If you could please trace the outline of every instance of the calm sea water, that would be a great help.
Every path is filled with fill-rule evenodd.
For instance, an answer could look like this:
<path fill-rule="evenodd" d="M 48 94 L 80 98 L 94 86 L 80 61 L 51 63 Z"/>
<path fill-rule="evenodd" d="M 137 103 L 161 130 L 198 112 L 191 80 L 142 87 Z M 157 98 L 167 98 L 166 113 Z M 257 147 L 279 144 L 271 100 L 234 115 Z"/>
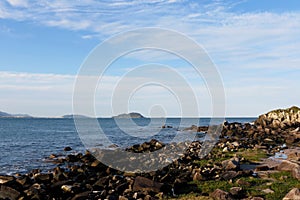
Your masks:
<path fill-rule="evenodd" d="M 37 168 L 47 171 L 55 166 L 49 162 L 45 162 L 45 158 L 49 157 L 50 154 L 66 154 L 63 150 L 67 145 L 73 148 L 72 152 L 84 152 L 86 148 L 82 141 L 88 142 L 89 148 L 95 147 L 99 148 L 109 148 L 110 143 L 107 143 L 108 140 L 122 148 L 147 141 L 153 138 L 157 139 L 166 143 L 174 141 L 174 136 L 188 133 L 181 131 L 184 127 L 188 127 L 195 124 L 206 126 L 210 123 L 210 118 L 196 119 L 186 119 L 182 120 L 177 118 L 167 118 L 166 122 L 161 119 L 134 119 L 135 124 L 128 123 L 128 120 L 118 120 L 116 123 L 114 119 L 98 119 L 99 124 L 105 134 L 99 134 L 98 130 L 93 128 L 91 119 L 83 119 L 81 129 L 86 131 L 79 135 L 76 129 L 73 119 L 41 119 L 37 118 L 29 119 L 2 119 L 0 121 L 0 146 L 1 150 L 0 159 L 0 174 L 26 173 Z M 243 123 L 255 121 L 255 118 L 228 118 L 227 121 L 232 122 L 239 122 Z M 164 123 L 174 128 L 164 129 L 160 128 Z"/>

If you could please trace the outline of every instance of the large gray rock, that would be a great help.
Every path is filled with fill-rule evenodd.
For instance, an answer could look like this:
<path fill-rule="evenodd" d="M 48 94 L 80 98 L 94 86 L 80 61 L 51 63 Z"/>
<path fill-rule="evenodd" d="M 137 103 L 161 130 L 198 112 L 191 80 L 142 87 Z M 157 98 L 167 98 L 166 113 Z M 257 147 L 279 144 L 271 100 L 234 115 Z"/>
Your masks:
<path fill-rule="evenodd" d="M 12 176 L 0 175 L 0 184 L 3 184 L 14 180 L 16 179 Z"/>
<path fill-rule="evenodd" d="M 14 200 L 18 199 L 19 195 L 20 197 L 20 192 L 19 192 L 16 190 L 12 188 L 7 186 L 1 185 L 0 188 L 0 199 L 7 199 Z"/>
<path fill-rule="evenodd" d="M 238 170 L 240 167 L 239 158 L 235 157 L 233 158 L 232 158 L 228 160 L 223 161 L 222 164 L 223 168 L 226 170 Z"/>
<path fill-rule="evenodd" d="M 133 191 L 152 191 L 157 193 L 161 191 L 160 190 L 163 184 L 161 183 L 159 183 L 144 177 L 138 176 L 137 178 L 136 176 L 133 187 Z"/>
<path fill-rule="evenodd" d="M 298 188 L 294 188 L 282 199 L 285 200 L 300 200 L 300 190 Z"/>
<path fill-rule="evenodd" d="M 293 177 L 299 180 L 300 180 L 300 166 L 296 163 L 286 160 L 283 160 L 276 168 L 278 169 L 276 170 L 283 171 L 287 171 L 291 172 Z"/>
<path fill-rule="evenodd" d="M 229 193 L 219 189 L 217 189 L 212 193 L 210 195 L 213 199 L 220 200 L 228 200 L 229 198 Z"/>
<path fill-rule="evenodd" d="M 255 122 L 255 124 L 264 127 L 270 127 L 276 129 L 280 128 L 285 129 L 283 128 L 289 127 L 300 124 L 300 108 L 293 106 L 293 107 L 286 109 L 282 109 L 274 110 L 260 116 L 259 117 Z"/>

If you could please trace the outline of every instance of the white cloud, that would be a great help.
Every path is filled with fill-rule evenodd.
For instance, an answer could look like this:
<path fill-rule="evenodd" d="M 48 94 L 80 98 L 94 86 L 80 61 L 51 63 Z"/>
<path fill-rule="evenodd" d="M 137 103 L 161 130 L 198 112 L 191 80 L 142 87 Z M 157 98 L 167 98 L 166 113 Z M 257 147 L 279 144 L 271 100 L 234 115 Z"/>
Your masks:
<path fill-rule="evenodd" d="M 190 106 L 183 109 L 187 110 L 187 114 L 196 113 L 195 106 L 191 107 L 192 103 L 192 97 L 189 88 L 190 86 L 176 79 L 172 79 L 166 80 L 163 75 L 159 76 L 155 75 L 165 73 L 158 68 L 152 70 L 152 75 L 146 76 L 147 72 L 142 73 L 138 71 L 137 73 L 127 74 L 124 77 L 104 75 L 99 83 L 98 87 L 95 94 L 95 105 L 97 116 L 109 116 L 128 111 L 118 105 L 128 103 L 129 108 L 147 115 L 152 106 L 159 104 L 167 108 L 167 114 L 173 116 L 180 116 L 180 111 L 178 102 Z M 1 110 L 16 113 L 28 113 L 35 116 L 58 116 L 72 112 L 72 103 L 74 83 L 76 76 L 70 75 L 48 74 L 39 74 L 8 72 L 2 71 L 0 74 L 0 98 Z M 197 83 L 192 90 L 201 103 L 199 107 L 203 108 L 201 114 L 208 115 L 210 111 L 207 107 L 210 101 L 209 95 L 206 90 L 204 85 Z M 83 111 L 81 114 L 85 114 L 93 116 L 93 113 L 88 113 Z M 181 98 L 176 100 L 178 94 Z M 119 97 L 131 97 L 129 98 L 117 98 Z M 112 108 L 112 102 L 115 103 Z M 92 87 L 90 84 L 88 87 Z"/>
<path fill-rule="evenodd" d="M 10 5 L 18 7 L 27 7 L 28 5 L 28 1 L 26 0 L 6 0 Z"/>
<path fill-rule="evenodd" d="M 203 46 L 208 52 L 221 71 L 225 83 L 229 105 L 230 115 L 247 111 L 252 115 L 264 110 L 270 105 L 270 98 L 278 99 L 278 104 L 285 106 L 297 102 L 300 96 L 297 92 L 296 86 L 300 85 L 299 78 L 295 76 L 291 77 L 290 71 L 299 76 L 300 60 L 300 42 L 299 38 L 300 32 L 300 12 L 283 12 L 279 13 L 269 12 L 254 12 L 234 13 L 229 9 L 242 1 L 224 1 L 218 0 L 207 3 L 192 1 L 159 0 L 153 1 L 135 1 L 119 0 L 110 2 L 90 0 L 84 1 L 76 0 L 71 2 L 66 0 L 55 0 L 50 2 L 45 0 L 37 1 L 31 1 L 29 7 L 27 1 L 15 0 L 9 0 L 8 3 L 0 2 L 0 19 L 12 19 L 20 21 L 33 21 L 45 26 L 58 27 L 76 31 L 82 34 L 82 39 L 88 39 L 97 38 L 104 39 L 113 34 L 141 27 L 157 27 L 174 29 L 190 36 Z M 38 89 L 34 82 L 41 84 L 42 91 L 55 91 L 50 88 L 58 90 L 69 90 L 72 86 L 73 77 L 57 77 L 50 75 L 33 75 L 27 74 L 23 75 L 11 73 L 7 74 L 0 73 L 1 92 L 6 88 L 25 90 Z M 138 54 L 133 58 L 140 58 L 147 61 L 156 58 L 162 60 L 170 58 L 164 55 L 160 57 L 156 53 L 144 57 Z M 257 105 L 257 109 L 248 110 L 245 105 Z M 262 94 L 260 85 L 264 85 L 267 92 Z M 178 48 L 183 49 L 188 48 L 182 44 L 178 44 Z M 15 80 L 19 81 L 20 85 L 12 85 Z M 111 86 L 108 81 L 106 89 Z M 65 100 L 72 97 L 66 95 Z M 247 87 L 250 83 L 253 87 Z M 40 95 L 38 99 L 44 99 Z M 69 95 L 71 92 L 64 91 Z M 42 104 L 35 101 L 37 105 Z"/>

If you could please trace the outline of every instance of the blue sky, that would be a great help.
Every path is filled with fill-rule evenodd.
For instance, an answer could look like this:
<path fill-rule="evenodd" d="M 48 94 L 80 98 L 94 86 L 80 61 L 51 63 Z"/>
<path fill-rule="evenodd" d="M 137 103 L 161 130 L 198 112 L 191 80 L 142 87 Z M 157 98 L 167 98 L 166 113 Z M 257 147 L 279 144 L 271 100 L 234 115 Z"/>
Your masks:
<path fill-rule="evenodd" d="M 1 0 L 0 5 L 0 110 L 15 113 L 27 113 L 37 116 L 57 116 L 72 112 L 72 98 L 73 84 L 77 73 L 83 61 L 94 47 L 106 39 L 122 32 L 145 27 L 155 27 L 171 29 L 182 33 L 192 38 L 205 48 L 211 58 L 216 65 L 222 77 L 226 95 L 226 116 L 256 116 L 274 108 L 299 105 L 300 65 L 300 1 L 294 0 L 244 0 L 240 1 L 222 0 L 206 0 L 198 1 L 176 0 L 132 1 L 125 0 L 109 1 L 98 1 L 94 0 L 80 1 L 55 0 L 51 1 L 41 0 L 37 1 L 21 0 Z M 191 66 L 179 59 L 164 55 L 164 53 L 150 52 L 145 51 L 140 54 L 124 57 L 110 67 L 106 75 L 103 91 L 108 92 L 106 97 L 99 95 L 96 105 L 98 116 L 109 116 L 123 111 L 112 112 L 109 108 L 109 95 L 122 75 L 135 66 L 155 62 L 173 66 L 181 75 L 185 77 L 198 96 L 202 116 L 210 116 L 211 110 L 209 94 L 201 78 L 194 76 Z M 177 104 L 171 102 L 172 98 L 163 89 L 160 94 L 158 88 L 152 87 L 137 92 L 130 104 L 130 110 L 139 111 L 146 115 L 150 113 L 152 105 L 165 105 L 168 116 L 179 116 Z"/>

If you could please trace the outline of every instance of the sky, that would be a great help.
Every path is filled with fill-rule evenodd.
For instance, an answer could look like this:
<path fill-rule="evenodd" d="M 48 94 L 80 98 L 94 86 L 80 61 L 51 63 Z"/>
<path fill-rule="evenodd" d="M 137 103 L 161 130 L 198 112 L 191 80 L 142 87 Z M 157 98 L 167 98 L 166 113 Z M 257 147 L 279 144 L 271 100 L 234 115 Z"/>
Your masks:
<path fill-rule="evenodd" d="M 89 0 L 83 1 L 51 0 L 0 0 L 0 111 L 12 113 L 25 113 L 35 116 L 59 116 L 73 112 L 73 99 L 74 83 L 84 61 L 95 47 L 108 39 L 134 29 L 149 27 L 169 29 L 185 35 L 195 41 L 205 50 L 220 74 L 224 88 L 226 116 L 256 116 L 276 108 L 284 108 L 299 104 L 300 91 L 298 87 L 300 83 L 300 1 L 296 0 L 185 0 L 155 0 L 151 1 L 139 0 L 134 1 L 124 0 L 103 1 Z M 199 116 L 211 116 L 213 109 L 211 93 L 203 77 L 199 76 L 188 62 L 169 53 L 152 50 L 142 50 L 124 56 L 111 64 L 99 82 L 95 94 L 95 115 L 100 116 L 112 116 L 123 112 L 136 111 L 146 116 L 181 116 L 183 108 L 170 88 L 155 84 L 142 85 L 133 91 L 128 91 L 138 79 L 148 83 L 154 78 L 158 82 L 174 78 L 170 74 L 171 68 L 184 79 L 187 85 L 175 80 L 172 84 L 176 91 L 193 91 L 198 103 L 197 108 Z M 112 98 L 123 95 L 130 92 L 130 99 L 125 99 L 126 108 L 118 108 L 125 100 Z M 143 68 L 144 72 L 134 73 L 136 68 L 151 63 L 153 67 Z M 79 114 L 93 115 L 83 111 Z M 178 47 L 184 48 L 183 44 L 178 43 Z M 119 82 L 124 85 L 118 89 Z M 162 65 L 157 67 L 153 63 Z"/>

